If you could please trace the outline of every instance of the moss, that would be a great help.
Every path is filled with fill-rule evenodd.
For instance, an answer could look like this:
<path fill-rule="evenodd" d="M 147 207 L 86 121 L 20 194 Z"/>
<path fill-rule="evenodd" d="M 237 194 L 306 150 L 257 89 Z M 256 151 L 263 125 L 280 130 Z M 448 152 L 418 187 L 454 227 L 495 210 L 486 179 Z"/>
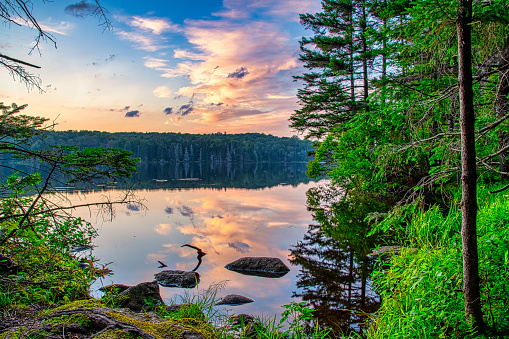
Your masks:
<path fill-rule="evenodd" d="M 87 309 L 99 308 L 104 306 L 104 305 L 101 301 L 94 299 L 85 299 L 83 300 L 76 300 L 71 302 L 52 309 L 43 311 L 40 315 L 43 316 L 47 316 L 58 311 L 68 310 L 80 308 Z"/>
<path fill-rule="evenodd" d="M 120 321 L 131 324 L 152 335 L 158 339 L 163 339 L 182 338 L 182 331 L 193 331 L 198 333 L 205 338 L 210 339 L 218 338 L 218 336 L 211 325 L 197 319 L 192 319 L 168 320 L 159 323 L 137 320 L 124 315 L 113 312 L 109 312 L 108 315 Z"/>
<path fill-rule="evenodd" d="M 90 319 L 87 315 L 78 313 L 76 314 L 64 315 L 56 317 L 53 317 L 44 321 L 45 323 L 56 324 L 60 324 L 64 325 L 75 324 L 79 325 L 83 327 L 88 327 L 90 323 Z"/>
<path fill-rule="evenodd" d="M 107 330 L 95 338 L 102 339 L 138 339 L 142 337 L 133 334 L 126 331 L 120 330 Z"/>
<path fill-rule="evenodd" d="M 35 339 L 42 338 L 42 332 L 36 331 L 32 329 L 27 329 L 27 328 L 23 326 L 19 326 L 12 330 L 9 330 L 4 332 L 0 334 L 0 339 L 7 339 L 5 338 L 14 339 L 24 339 L 28 338 Z"/>

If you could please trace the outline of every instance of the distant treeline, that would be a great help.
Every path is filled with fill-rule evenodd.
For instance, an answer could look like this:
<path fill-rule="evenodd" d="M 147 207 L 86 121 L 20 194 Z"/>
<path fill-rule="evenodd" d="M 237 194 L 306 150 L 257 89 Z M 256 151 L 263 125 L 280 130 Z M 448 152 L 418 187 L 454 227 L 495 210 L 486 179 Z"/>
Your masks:
<path fill-rule="evenodd" d="M 45 138 L 34 140 L 32 146 L 36 149 L 42 148 L 46 145 L 75 145 L 81 148 L 90 147 L 115 147 L 130 151 L 143 162 L 210 162 L 214 163 L 233 162 L 305 162 L 309 160 L 307 154 L 313 148 L 309 141 L 302 140 L 295 136 L 291 137 L 278 137 L 259 133 L 227 134 L 218 133 L 212 134 L 156 133 L 146 133 L 124 132 L 113 133 L 94 131 L 62 131 L 60 132 L 47 132 Z"/>

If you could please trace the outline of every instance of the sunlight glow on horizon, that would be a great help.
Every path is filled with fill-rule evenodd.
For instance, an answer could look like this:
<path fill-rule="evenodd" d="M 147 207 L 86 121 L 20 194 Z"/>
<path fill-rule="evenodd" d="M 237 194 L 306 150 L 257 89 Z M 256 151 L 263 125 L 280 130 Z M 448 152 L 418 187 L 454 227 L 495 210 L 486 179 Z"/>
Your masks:
<path fill-rule="evenodd" d="M 12 80 L 4 68 L 0 72 L 5 79 L 0 86 L 0 100 L 7 104 L 13 103 L 30 105 L 23 113 L 46 117 L 57 123 L 56 130 L 98 130 L 112 132 L 133 132 L 232 133 L 259 132 L 288 137 L 295 133 L 289 128 L 288 118 L 298 106 L 296 96 L 298 83 L 293 82 L 292 75 L 302 74 L 303 68 L 298 60 L 300 36 L 309 35 L 298 23 L 298 14 L 320 10 L 320 1 L 296 0 L 268 0 L 247 2 L 238 0 L 208 1 L 203 7 L 193 3 L 183 3 L 174 8 L 153 2 L 141 3 L 128 3 L 115 0 L 104 0 L 100 2 L 109 12 L 115 31 L 102 33 L 96 18 L 82 17 L 75 10 L 71 16 L 62 3 L 34 4 L 34 15 L 44 27 L 56 37 L 58 50 L 49 44 L 41 44 L 41 57 L 36 53 L 27 56 L 35 32 L 24 27 L 3 27 L 8 42 L 0 45 L 0 52 L 42 66 L 40 73 L 45 93 L 29 92 L 23 84 Z"/>

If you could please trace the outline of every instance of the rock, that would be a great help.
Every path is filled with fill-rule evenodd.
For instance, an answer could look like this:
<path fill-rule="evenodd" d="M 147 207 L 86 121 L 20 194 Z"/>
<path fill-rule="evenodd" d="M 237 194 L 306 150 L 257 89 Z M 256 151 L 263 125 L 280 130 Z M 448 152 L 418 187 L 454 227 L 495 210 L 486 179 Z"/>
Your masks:
<path fill-rule="evenodd" d="M 202 335 L 197 332 L 189 330 L 185 330 L 181 332 L 181 335 L 183 339 L 205 339 Z"/>
<path fill-rule="evenodd" d="M 229 294 L 221 299 L 221 300 L 215 303 L 214 306 L 219 305 L 224 305 L 235 306 L 242 305 L 248 303 L 254 302 L 254 300 L 240 295 L 234 294 Z"/>
<path fill-rule="evenodd" d="M 155 278 L 158 284 L 167 287 L 193 288 L 198 284 L 200 280 L 200 275 L 196 272 L 191 271 L 171 270 L 166 270 L 155 274 Z"/>
<path fill-rule="evenodd" d="M 258 276 L 263 277 L 274 278 L 278 278 L 283 276 L 287 274 L 290 270 L 279 258 L 265 257 L 244 257 L 226 265 L 225 268 L 232 271 L 246 275 Z"/>
<path fill-rule="evenodd" d="M 159 292 L 159 286 L 155 280 L 151 282 L 145 282 L 128 288 L 113 298 L 113 301 L 121 307 L 125 307 L 135 312 L 148 311 L 154 310 L 159 305 L 164 304 Z"/>
<path fill-rule="evenodd" d="M 106 295 L 117 295 L 133 286 L 131 286 L 120 284 L 113 284 L 105 286 L 104 286 L 98 289 L 101 291 L 106 293 Z"/>
<path fill-rule="evenodd" d="M 230 325 L 230 329 L 238 329 L 238 335 L 233 337 L 250 338 L 256 336 L 256 328 L 260 326 L 255 322 L 254 317 L 250 315 L 246 314 L 239 314 L 229 318 L 228 321 Z"/>
<path fill-rule="evenodd" d="M 14 261 L 8 257 L 2 254 L 0 254 L 0 273 L 12 274 L 16 274 L 18 270 L 18 267 Z"/>
<path fill-rule="evenodd" d="M 229 318 L 229 320 L 228 320 L 232 326 L 244 326 L 246 327 L 254 322 L 254 317 L 250 315 L 246 314 L 238 314 L 240 315 L 235 315 Z"/>

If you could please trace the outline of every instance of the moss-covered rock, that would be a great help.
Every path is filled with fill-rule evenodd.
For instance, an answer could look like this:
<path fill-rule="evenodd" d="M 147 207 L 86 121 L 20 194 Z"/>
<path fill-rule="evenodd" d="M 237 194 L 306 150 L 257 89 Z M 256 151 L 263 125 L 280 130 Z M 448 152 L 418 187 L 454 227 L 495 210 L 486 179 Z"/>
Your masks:
<path fill-rule="evenodd" d="M 130 309 L 136 312 L 149 311 L 153 310 L 164 303 L 159 293 L 159 286 L 155 280 L 151 282 L 145 282 L 129 288 L 112 298 L 112 302 L 116 305 Z"/>

